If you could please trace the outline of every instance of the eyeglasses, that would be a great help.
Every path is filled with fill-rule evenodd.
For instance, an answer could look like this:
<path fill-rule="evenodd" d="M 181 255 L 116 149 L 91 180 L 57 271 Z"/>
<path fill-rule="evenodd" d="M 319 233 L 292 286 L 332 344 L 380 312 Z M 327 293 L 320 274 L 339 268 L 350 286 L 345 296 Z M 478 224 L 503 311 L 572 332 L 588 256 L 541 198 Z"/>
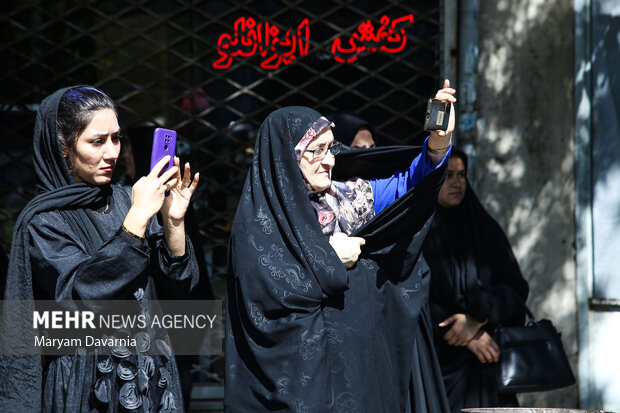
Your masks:
<path fill-rule="evenodd" d="M 313 154 L 311 160 L 318 160 L 322 159 L 327 155 L 328 151 L 335 156 L 341 151 L 342 145 L 340 142 L 335 141 L 328 147 L 321 147 L 314 149 L 307 149 L 303 152 L 310 152 Z"/>

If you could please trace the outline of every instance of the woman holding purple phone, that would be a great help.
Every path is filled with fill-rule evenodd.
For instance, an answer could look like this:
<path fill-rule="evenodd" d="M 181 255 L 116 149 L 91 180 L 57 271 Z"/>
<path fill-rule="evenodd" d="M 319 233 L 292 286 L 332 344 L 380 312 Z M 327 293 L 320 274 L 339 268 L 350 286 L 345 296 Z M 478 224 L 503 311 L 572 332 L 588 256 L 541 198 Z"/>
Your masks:
<path fill-rule="evenodd" d="M 198 269 L 192 246 L 185 232 L 185 215 L 199 179 L 198 174 L 191 176 L 189 163 L 181 174 L 178 157 L 174 161 L 174 166 L 158 177 L 169 158 L 162 159 L 150 173 L 137 181 L 132 188 L 111 184 L 112 175 L 120 154 L 121 136 L 115 104 L 105 93 L 90 86 L 77 86 L 57 90 L 41 103 L 36 120 L 34 138 L 34 163 L 40 194 L 25 207 L 17 221 L 14 232 L 9 269 L 4 290 L 4 300 L 148 300 L 185 298 L 198 281 Z M 89 412 L 114 412 L 124 409 L 132 411 L 183 411 L 183 406 L 176 364 L 171 354 L 163 355 L 140 353 L 118 354 L 112 348 L 90 355 L 78 350 L 73 355 L 51 356 L 0 356 L 0 411 Z M 163 219 L 161 226 L 155 216 L 159 212 Z"/>

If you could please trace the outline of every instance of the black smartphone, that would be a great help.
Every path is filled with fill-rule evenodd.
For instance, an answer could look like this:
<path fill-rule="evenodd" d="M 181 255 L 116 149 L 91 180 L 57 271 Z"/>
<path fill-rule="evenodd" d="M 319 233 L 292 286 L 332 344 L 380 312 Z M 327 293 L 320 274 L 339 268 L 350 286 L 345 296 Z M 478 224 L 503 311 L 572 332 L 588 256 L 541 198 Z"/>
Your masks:
<path fill-rule="evenodd" d="M 451 106 L 450 102 L 445 102 L 435 99 L 429 99 L 427 105 L 424 127 L 425 131 L 441 130 L 446 131 L 448 127 Z"/>

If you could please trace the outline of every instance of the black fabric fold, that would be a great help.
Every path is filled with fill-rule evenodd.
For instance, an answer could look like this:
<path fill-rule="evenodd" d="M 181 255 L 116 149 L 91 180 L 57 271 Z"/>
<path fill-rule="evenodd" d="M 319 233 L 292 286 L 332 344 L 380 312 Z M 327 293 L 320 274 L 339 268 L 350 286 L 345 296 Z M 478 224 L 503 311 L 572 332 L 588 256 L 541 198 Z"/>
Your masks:
<path fill-rule="evenodd" d="M 375 132 L 369 123 L 363 119 L 349 112 L 337 111 L 324 115 L 335 124 L 334 133 L 335 139 L 348 146 L 350 146 L 354 139 L 359 129 L 363 127 L 367 129 L 375 136 Z"/>
<path fill-rule="evenodd" d="M 320 114 L 308 108 L 290 107 L 273 112 L 261 126 L 255 148 L 253 165 L 247 177 L 233 226 L 229 250 L 229 270 L 227 282 L 226 369 L 225 407 L 228 412 L 300 411 L 309 412 L 332 412 L 347 411 L 385 413 L 412 411 L 447 412 L 447 405 L 441 377 L 430 339 L 432 333 L 420 314 L 427 314 L 428 268 L 420 255 L 420 247 L 433 212 L 444 169 L 437 170 L 416 187 L 353 234 L 368 239 L 359 261 L 353 268 L 346 270 L 321 230 L 309 201 L 302 176 L 292 149 Z M 376 168 L 390 174 L 395 172 L 394 158 L 379 148 L 375 154 L 363 150 L 349 156 L 351 171 L 341 171 L 344 178 L 355 176 L 362 164 L 375 163 Z M 389 151 L 408 159 L 407 167 L 419 149 L 403 148 Z"/>
<path fill-rule="evenodd" d="M 401 171 L 406 169 L 411 165 L 411 161 L 421 152 L 423 146 L 385 146 L 377 148 L 363 148 L 355 149 L 344 147 L 340 153 L 336 156 L 336 163 L 333 169 L 332 178 L 337 181 L 345 181 L 353 177 L 357 177 L 365 179 L 377 179 L 390 177 L 396 171 Z"/>

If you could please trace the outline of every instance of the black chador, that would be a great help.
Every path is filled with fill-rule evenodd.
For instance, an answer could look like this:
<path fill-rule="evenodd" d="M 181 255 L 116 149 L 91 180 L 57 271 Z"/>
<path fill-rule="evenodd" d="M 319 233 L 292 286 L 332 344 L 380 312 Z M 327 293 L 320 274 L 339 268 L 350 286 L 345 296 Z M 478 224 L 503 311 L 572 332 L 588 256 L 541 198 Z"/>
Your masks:
<path fill-rule="evenodd" d="M 252 167 L 247 177 L 233 226 L 230 246 L 227 290 L 226 375 L 225 405 L 228 412 L 366 412 L 370 413 L 421 412 L 448 412 L 440 373 L 433 348 L 428 312 L 429 270 L 419 251 L 430 224 L 444 170 L 440 168 L 352 234 L 367 239 L 360 260 L 349 271 L 343 266 L 317 221 L 293 149 L 320 114 L 310 109 L 293 107 L 276 111 L 267 118 L 260 129 Z M 392 148 L 356 152 L 337 157 L 333 179 L 346 180 L 355 176 L 367 179 L 390 176 L 394 171 L 408 167 L 420 148 Z"/>
<path fill-rule="evenodd" d="M 121 225 L 131 205 L 131 188 L 107 184 L 98 186 L 75 182 L 60 149 L 57 134 L 57 116 L 58 104 L 66 89 L 60 89 L 42 102 L 36 120 L 34 138 L 34 164 L 41 193 L 26 206 L 17 220 L 13 237 L 9 269 L 4 289 L 4 300 L 53 300 L 69 302 L 74 299 L 103 300 L 134 300 L 177 299 L 188 294 L 198 280 L 198 269 L 190 241 L 184 257 L 171 257 L 165 246 L 162 228 L 153 217 L 148 224 L 145 241 L 138 240 L 121 229 Z M 150 411 L 158 408 L 162 411 L 184 411 L 176 364 L 171 355 L 155 356 L 109 354 L 89 355 L 76 351 L 75 355 L 53 357 L 0 355 L 0 412 L 83 412 Z M 24 334 L 33 323 L 23 319 L 25 329 L 10 324 L 3 316 L 0 326 L 4 343 L 31 345 Z M 147 371 L 148 379 L 139 383 L 136 377 L 122 377 L 120 362 Z M 4 301 L 6 307 L 11 301 Z"/>
<path fill-rule="evenodd" d="M 525 317 L 524 303 L 530 290 L 521 272 L 506 236 L 495 220 L 485 211 L 468 182 L 463 202 L 452 208 L 438 207 L 423 248 L 424 255 L 430 266 L 432 275 L 430 307 L 437 353 L 443 374 L 452 412 L 456 413 L 467 407 L 482 407 L 515 406 L 517 401 L 514 395 L 499 396 L 497 385 L 497 363 L 481 363 L 472 352 L 465 347 L 451 346 L 441 337 L 446 331 L 437 325 L 454 313 L 468 314 L 480 321 L 489 321 L 482 329 L 492 335 L 498 325 L 523 325 Z"/>

